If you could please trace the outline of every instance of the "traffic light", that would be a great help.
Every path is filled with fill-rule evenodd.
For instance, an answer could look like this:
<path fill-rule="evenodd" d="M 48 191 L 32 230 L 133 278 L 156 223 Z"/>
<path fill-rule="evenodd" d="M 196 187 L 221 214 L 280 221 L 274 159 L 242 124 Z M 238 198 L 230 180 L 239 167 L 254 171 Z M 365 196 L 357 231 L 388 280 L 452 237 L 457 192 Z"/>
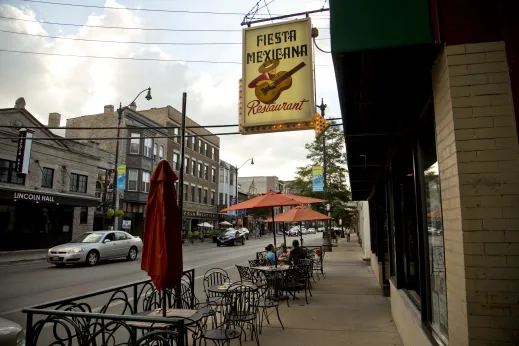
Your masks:
<path fill-rule="evenodd" d="M 322 116 L 318 113 L 315 113 L 314 117 L 315 133 L 315 137 L 318 138 L 323 135 L 326 130 L 330 125 L 328 121 Z"/>

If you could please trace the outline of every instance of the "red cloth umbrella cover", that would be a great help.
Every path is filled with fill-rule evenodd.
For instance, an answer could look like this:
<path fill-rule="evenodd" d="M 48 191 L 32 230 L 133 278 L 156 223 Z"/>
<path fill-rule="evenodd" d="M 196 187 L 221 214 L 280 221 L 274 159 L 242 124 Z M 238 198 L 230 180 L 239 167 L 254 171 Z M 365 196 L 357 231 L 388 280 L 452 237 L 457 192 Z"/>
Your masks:
<path fill-rule="evenodd" d="M 145 223 L 141 269 L 147 272 L 157 289 L 173 288 L 180 285 L 183 269 L 182 241 L 181 232 L 182 228 L 180 211 L 177 204 L 176 193 L 174 184 L 178 179 L 166 160 L 161 159 L 151 177 L 146 210 Z"/>

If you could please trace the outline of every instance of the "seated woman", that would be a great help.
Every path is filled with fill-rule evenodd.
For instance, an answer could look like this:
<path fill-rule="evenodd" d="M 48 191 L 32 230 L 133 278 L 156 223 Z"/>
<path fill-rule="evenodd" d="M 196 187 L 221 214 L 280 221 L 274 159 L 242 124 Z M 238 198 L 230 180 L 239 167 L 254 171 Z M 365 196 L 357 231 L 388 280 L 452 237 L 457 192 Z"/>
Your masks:
<path fill-rule="evenodd" d="M 270 244 L 265 248 L 266 252 L 266 255 L 269 261 L 270 265 L 276 265 L 277 261 L 276 255 L 274 252 L 274 246 L 271 244 Z"/>
<path fill-rule="evenodd" d="M 284 262 L 288 261 L 288 254 L 289 256 L 285 243 L 282 243 L 280 247 L 276 253 L 276 257 L 277 257 L 279 262 Z"/>

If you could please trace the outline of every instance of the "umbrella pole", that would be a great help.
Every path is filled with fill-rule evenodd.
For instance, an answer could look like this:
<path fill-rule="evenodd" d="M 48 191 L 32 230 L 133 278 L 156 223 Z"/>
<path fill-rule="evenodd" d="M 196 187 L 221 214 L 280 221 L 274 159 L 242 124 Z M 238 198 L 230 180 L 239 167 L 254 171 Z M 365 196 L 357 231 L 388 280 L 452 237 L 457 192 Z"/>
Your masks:
<path fill-rule="evenodd" d="M 300 228 L 299 226 L 300 230 L 300 235 L 301 247 L 303 246 L 303 242 L 302 229 L 302 222 L 299 223 Z"/>
<path fill-rule="evenodd" d="M 272 216 L 272 222 L 274 238 L 274 247 L 277 248 L 276 241 L 276 233 L 275 226 L 274 213 L 274 209 L 272 206 L 271 210 Z M 277 269 L 277 259 L 276 257 L 275 266 Z"/>
<path fill-rule="evenodd" d="M 165 317 L 166 317 L 167 304 L 166 299 L 166 289 L 163 289 L 162 292 L 162 316 Z"/>

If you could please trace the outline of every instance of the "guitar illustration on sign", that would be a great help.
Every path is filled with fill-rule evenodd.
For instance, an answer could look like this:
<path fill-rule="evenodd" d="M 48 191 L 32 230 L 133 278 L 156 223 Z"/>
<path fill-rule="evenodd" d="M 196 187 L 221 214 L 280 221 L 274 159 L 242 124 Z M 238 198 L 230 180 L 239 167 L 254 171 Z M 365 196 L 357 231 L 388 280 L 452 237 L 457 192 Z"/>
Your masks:
<path fill-rule="evenodd" d="M 269 74 L 270 79 L 266 79 L 260 80 L 255 83 L 255 94 L 259 101 L 265 104 L 270 104 L 275 102 L 279 97 L 283 91 L 289 89 L 292 85 L 292 75 L 307 65 L 303 61 L 300 64 L 288 71 L 281 71 L 272 76 Z"/>

